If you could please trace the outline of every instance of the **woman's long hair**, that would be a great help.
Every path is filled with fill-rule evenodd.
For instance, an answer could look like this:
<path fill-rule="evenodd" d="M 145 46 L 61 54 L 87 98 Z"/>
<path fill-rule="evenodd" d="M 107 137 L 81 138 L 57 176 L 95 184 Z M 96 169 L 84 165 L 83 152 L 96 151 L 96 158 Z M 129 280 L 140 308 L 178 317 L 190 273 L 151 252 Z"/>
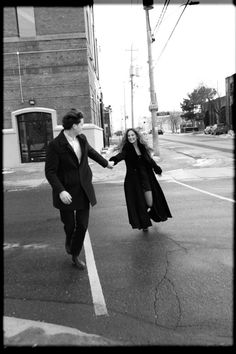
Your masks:
<path fill-rule="evenodd" d="M 133 128 L 130 128 L 126 130 L 122 139 L 115 150 L 123 151 L 121 150 L 126 146 L 131 144 L 128 140 L 128 133 L 131 131 L 133 131 L 136 135 L 138 143 L 142 145 L 145 149 L 149 155 L 151 155 L 152 149 L 147 143 L 144 139 L 142 135 L 137 130 Z"/>

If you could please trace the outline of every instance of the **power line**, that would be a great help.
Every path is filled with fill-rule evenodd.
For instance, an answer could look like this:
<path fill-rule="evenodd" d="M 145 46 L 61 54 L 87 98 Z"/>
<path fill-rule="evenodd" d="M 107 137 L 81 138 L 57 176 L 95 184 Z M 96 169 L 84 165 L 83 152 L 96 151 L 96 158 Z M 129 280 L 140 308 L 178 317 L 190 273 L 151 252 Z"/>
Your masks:
<path fill-rule="evenodd" d="M 186 8 L 189 3 L 190 0 L 188 0 L 184 7 L 184 8 L 177 21 L 169 37 L 162 50 L 160 54 L 157 59 L 157 61 L 159 60 L 165 49 L 176 28 Z"/>
<path fill-rule="evenodd" d="M 153 33 L 155 33 L 156 29 L 157 31 L 160 26 L 165 15 L 167 8 L 169 4 L 170 0 L 165 0 L 165 2 L 163 6 L 162 11 L 159 17 L 156 25 L 153 31 Z"/>
<path fill-rule="evenodd" d="M 168 16 L 166 17 L 168 17 L 173 14 L 177 12 L 175 11 L 179 10 L 177 9 L 172 10 L 174 11 L 168 12 Z M 195 2 L 191 1 L 190 0 L 189 5 L 195 5 Z M 158 24 L 157 22 L 157 25 L 156 25 L 154 30 L 155 32 L 159 29 L 161 22 L 159 25 L 157 29 L 157 30 L 155 30 L 157 26 Z M 180 5 L 179 3 L 178 8 L 183 6 L 186 4 L 184 3 L 181 4 Z M 164 19 L 164 14 L 163 17 Z"/>

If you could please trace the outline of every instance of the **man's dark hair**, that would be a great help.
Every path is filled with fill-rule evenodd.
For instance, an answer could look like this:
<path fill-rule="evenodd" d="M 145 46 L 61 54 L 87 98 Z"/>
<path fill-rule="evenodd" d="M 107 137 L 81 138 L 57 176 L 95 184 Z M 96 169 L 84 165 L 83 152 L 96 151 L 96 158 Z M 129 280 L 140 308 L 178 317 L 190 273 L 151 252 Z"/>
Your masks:
<path fill-rule="evenodd" d="M 79 124 L 80 122 L 84 117 L 82 112 L 74 108 L 73 108 L 68 112 L 66 113 L 62 120 L 62 124 L 65 130 L 68 130 L 72 128 L 73 124 Z"/>

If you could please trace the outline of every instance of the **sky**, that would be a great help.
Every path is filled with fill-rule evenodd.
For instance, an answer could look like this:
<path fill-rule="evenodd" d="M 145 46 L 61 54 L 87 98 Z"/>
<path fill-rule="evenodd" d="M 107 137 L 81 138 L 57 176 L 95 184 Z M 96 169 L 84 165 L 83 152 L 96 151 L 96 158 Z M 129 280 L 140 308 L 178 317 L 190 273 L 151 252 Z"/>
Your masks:
<path fill-rule="evenodd" d="M 235 73 L 235 7 L 229 2 L 228 4 L 216 3 L 210 4 L 203 0 L 197 5 L 187 6 L 184 11 L 170 39 L 168 40 L 184 8 L 181 2 L 171 5 L 171 0 L 159 27 L 157 23 L 163 9 L 164 0 L 159 0 L 158 4 L 154 0 L 154 8 L 149 11 L 151 29 L 155 39 L 152 45 L 154 80 L 155 89 L 159 111 L 181 111 L 180 103 L 196 88 L 201 84 L 217 89 L 220 96 L 225 96 L 225 78 Z M 105 107 L 111 104 L 113 129 L 116 130 L 124 128 L 124 116 L 128 115 L 126 127 L 131 127 L 131 85 L 130 81 L 131 49 L 133 47 L 133 64 L 136 75 L 134 79 L 134 102 L 133 106 L 135 126 L 145 117 L 150 117 L 149 105 L 150 103 L 148 54 L 146 20 L 145 13 L 141 0 L 129 0 L 127 4 L 117 3 L 100 3 L 94 0 L 94 24 L 95 36 L 98 42 L 98 52 L 100 83 Z"/>

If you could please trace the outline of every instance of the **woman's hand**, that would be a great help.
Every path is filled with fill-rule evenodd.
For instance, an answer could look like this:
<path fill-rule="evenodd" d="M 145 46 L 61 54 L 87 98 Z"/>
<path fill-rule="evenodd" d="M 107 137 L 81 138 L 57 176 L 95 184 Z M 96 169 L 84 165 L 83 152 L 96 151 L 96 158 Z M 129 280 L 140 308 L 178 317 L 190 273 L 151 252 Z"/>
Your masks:
<path fill-rule="evenodd" d="M 62 191 L 59 195 L 60 198 L 63 203 L 68 205 L 72 203 L 72 196 L 66 191 Z"/>
<path fill-rule="evenodd" d="M 115 163 L 115 156 L 112 156 L 109 160 L 109 162 L 113 162 L 114 165 Z"/>
<path fill-rule="evenodd" d="M 162 173 L 162 169 L 159 167 L 161 166 L 155 165 L 154 168 L 155 173 L 159 175 L 163 174 Z"/>

